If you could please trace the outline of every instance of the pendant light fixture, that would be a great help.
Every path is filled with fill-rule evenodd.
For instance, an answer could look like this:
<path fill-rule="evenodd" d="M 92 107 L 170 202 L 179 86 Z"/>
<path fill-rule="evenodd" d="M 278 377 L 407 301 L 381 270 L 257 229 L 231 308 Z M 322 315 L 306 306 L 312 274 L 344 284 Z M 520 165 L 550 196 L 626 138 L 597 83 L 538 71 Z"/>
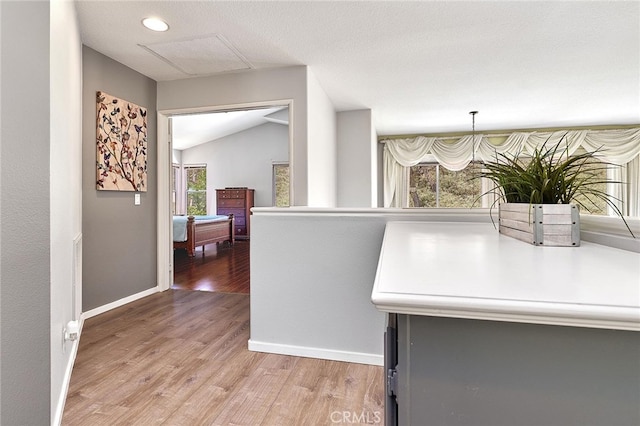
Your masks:
<path fill-rule="evenodd" d="M 472 115 L 472 164 L 475 163 L 475 152 L 476 148 L 475 143 L 475 117 L 477 113 L 478 115 L 478 111 L 470 111 L 469 114 Z"/>

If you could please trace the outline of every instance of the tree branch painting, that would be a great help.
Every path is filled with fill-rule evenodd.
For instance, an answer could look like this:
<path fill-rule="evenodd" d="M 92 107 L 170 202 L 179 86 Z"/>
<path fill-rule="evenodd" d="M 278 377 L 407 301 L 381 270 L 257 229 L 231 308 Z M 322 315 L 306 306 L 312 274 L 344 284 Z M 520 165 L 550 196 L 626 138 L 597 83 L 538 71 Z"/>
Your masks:
<path fill-rule="evenodd" d="M 97 190 L 103 190 L 147 192 L 147 109 L 99 91 L 96 96 L 97 106 L 97 134 L 96 138 L 97 152 Z"/>

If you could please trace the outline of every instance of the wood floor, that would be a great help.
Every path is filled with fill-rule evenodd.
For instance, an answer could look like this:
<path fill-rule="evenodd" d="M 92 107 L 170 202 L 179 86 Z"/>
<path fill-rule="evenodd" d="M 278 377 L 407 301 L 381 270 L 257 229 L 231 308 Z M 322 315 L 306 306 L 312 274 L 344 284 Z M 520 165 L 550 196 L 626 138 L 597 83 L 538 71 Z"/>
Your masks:
<path fill-rule="evenodd" d="M 174 289 L 183 289 L 248 294 L 250 289 L 249 257 L 250 247 L 250 242 L 237 240 L 232 246 L 227 243 L 211 244 L 205 246 L 204 252 L 198 247 L 194 257 L 188 257 L 185 250 L 175 250 L 174 255 Z"/>
<path fill-rule="evenodd" d="M 246 350 L 249 333 L 249 298 L 248 294 L 176 290 L 172 290 L 152 295 L 85 321 L 77 357 L 70 384 L 62 425 L 256 425 L 279 426 L 353 424 L 383 424 L 383 367 L 252 352 Z"/>

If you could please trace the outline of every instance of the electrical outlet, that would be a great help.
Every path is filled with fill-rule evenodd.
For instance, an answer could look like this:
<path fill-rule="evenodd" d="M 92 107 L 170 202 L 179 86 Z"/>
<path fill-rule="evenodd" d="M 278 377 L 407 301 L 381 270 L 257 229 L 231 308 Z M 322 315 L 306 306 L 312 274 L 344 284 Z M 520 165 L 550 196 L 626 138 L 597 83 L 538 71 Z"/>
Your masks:
<path fill-rule="evenodd" d="M 140 205 L 141 203 L 141 197 L 139 193 L 136 193 L 134 196 L 134 205 Z"/>
<path fill-rule="evenodd" d="M 78 339 L 79 335 L 79 325 L 77 321 L 70 321 L 64 329 L 64 336 L 65 340 L 69 340 L 74 341 Z"/>

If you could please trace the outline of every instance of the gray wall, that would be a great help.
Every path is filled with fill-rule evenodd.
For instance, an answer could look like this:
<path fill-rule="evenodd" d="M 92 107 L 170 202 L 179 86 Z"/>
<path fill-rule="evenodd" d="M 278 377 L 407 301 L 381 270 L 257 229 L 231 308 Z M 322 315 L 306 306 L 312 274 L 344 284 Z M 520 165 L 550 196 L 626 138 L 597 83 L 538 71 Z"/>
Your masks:
<path fill-rule="evenodd" d="M 46 425 L 50 423 L 50 262 L 50 180 L 50 141 L 49 28 L 50 11 L 48 2 L 13 2 L 1 1 L 0 6 L 0 49 L 1 53 L 0 90 L 0 219 L 0 334 L 2 338 L 0 357 L 0 425 Z"/>
<path fill-rule="evenodd" d="M 374 134 L 371 110 L 356 110 L 337 113 L 337 133 L 338 189 L 338 207 L 377 207 L 377 141 Z"/>
<path fill-rule="evenodd" d="M 289 152 L 288 127 L 279 124 L 268 123 L 181 151 L 183 165 L 194 164 L 207 164 L 207 205 L 209 214 L 216 214 L 216 189 L 227 187 L 246 187 L 255 189 L 255 206 L 272 206 L 272 162 L 287 162 L 289 158 Z"/>
<path fill-rule="evenodd" d="M 384 151 L 384 145 L 378 142 L 376 147 L 377 157 L 377 207 L 384 207 L 384 169 L 383 165 L 384 157 L 383 159 Z"/>
<path fill-rule="evenodd" d="M 253 350 L 376 364 L 382 364 L 384 315 L 376 309 L 370 300 L 386 223 L 390 221 L 467 221 L 490 222 L 488 210 L 480 209 L 347 209 L 292 208 L 256 208 L 252 217 L 251 262 L 251 337 L 248 347 Z"/>
<path fill-rule="evenodd" d="M 156 99 L 157 87 L 156 82 L 109 58 L 85 46 L 83 52 L 83 199 L 83 312 L 157 286 L 156 254 L 157 248 L 156 224 L 157 220 L 157 186 Z M 147 108 L 148 154 L 148 179 L 147 192 L 141 193 L 141 205 L 134 206 L 134 192 L 96 191 L 96 145 L 95 98 L 98 90 Z"/>

